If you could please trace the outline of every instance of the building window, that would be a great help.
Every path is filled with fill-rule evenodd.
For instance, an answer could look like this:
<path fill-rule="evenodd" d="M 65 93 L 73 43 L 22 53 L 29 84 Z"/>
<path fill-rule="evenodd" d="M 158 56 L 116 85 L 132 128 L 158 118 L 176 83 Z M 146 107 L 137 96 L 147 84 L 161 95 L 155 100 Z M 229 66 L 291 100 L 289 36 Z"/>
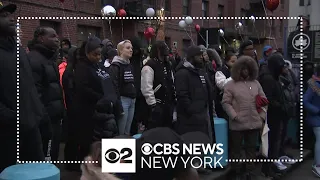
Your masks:
<path fill-rule="evenodd" d="M 282 0 L 280 1 L 281 5 L 281 8 L 284 9 L 285 1 L 286 0 Z"/>
<path fill-rule="evenodd" d="M 88 26 L 78 25 L 78 30 L 77 35 L 78 33 L 78 38 L 77 45 L 80 47 L 84 40 L 85 42 L 89 37 L 94 36 L 98 37 L 99 39 L 100 37 L 101 28 L 97 27 Z"/>
<path fill-rule="evenodd" d="M 304 6 L 304 0 L 300 0 L 299 3 L 300 6 Z"/>
<path fill-rule="evenodd" d="M 102 6 L 103 7 L 107 5 L 115 6 L 116 5 L 115 0 L 101 0 Z"/>
<path fill-rule="evenodd" d="M 203 0 L 202 3 L 202 17 L 206 17 L 209 16 L 208 7 L 208 1 L 207 0 Z"/>
<path fill-rule="evenodd" d="M 50 27 L 54 29 L 59 36 L 61 36 L 61 23 L 53 21 L 44 20 L 40 20 L 40 26 L 45 27 Z"/>
<path fill-rule="evenodd" d="M 164 9 L 166 11 L 171 12 L 171 5 L 170 0 L 165 0 L 165 4 Z"/>
<path fill-rule="evenodd" d="M 224 12 L 224 6 L 222 5 L 218 5 L 218 17 L 223 17 L 224 15 L 223 16 Z M 222 23 L 223 21 L 223 19 L 221 18 L 217 20 L 219 21 L 217 22 Z"/>
<path fill-rule="evenodd" d="M 308 4 L 306 5 L 310 6 L 311 4 L 311 0 L 308 0 Z"/>
<path fill-rule="evenodd" d="M 189 9 L 190 1 L 188 0 L 183 0 L 183 15 L 190 15 L 190 7 Z"/>

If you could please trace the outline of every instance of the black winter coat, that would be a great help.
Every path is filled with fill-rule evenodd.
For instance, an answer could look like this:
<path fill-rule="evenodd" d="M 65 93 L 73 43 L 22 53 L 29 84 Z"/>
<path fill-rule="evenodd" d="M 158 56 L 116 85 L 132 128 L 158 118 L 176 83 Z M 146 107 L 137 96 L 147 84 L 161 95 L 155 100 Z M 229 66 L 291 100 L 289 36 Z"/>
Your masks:
<path fill-rule="evenodd" d="M 107 73 L 105 68 L 98 65 L 98 63 L 93 63 L 86 59 L 80 59 L 76 65 L 75 70 L 75 74 L 74 78 L 75 84 L 75 91 L 73 100 L 72 105 L 73 111 L 78 113 L 75 113 L 75 119 L 77 123 L 75 124 L 76 132 L 79 132 L 78 139 L 82 139 L 84 141 L 92 141 L 96 118 L 94 118 L 96 111 L 96 106 L 99 100 L 103 98 L 111 99 L 110 100 L 115 108 L 117 103 L 118 103 L 117 98 L 111 79 L 109 84 L 102 83 L 102 78 L 98 75 L 102 75 L 106 78 L 110 78 L 109 74 Z"/>
<path fill-rule="evenodd" d="M 46 109 L 47 113 L 48 113 L 52 123 L 60 123 L 62 118 L 64 117 L 65 110 L 63 100 L 62 88 L 61 87 L 58 68 L 56 62 L 58 53 L 54 51 L 48 49 L 40 44 L 35 44 L 32 49 L 32 50 L 28 55 L 32 69 L 35 82 L 40 98 Z"/>
<path fill-rule="evenodd" d="M 119 135 L 118 129 L 114 114 L 113 113 L 113 103 L 109 100 L 106 98 L 100 99 L 97 103 L 93 117 L 94 122 L 95 126 L 94 127 L 94 131 L 93 140 L 96 141 L 101 141 L 102 138 L 112 138 Z"/>
<path fill-rule="evenodd" d="M 265 65 L 260 67 L 259 78 L 258 78 L 261 85 L 264 91 L 269 102 L 268 109 L 268 120 L 271 124 L 271 121 L 277 121 L 282 118 L 282 119 L 287 117 L 287 106 L 284 95 L 282 86 L 279 79 L 281 73 L 281 69 L 284 65 L 284 62 L 282 57 L 277 57 L 277 56 L 268 59 L 268 65 Z"/>
<path fill-rule="evenodd" d="M 177 114 L 178 120 L 177 131 L 180 135 L 188 132 L 199 131 L 204 133 L 211 137 L 208 133 L 208 112 L 210 116 L 210 120 L 214 119 L 213 118 L 213 105 L 212 90 L 210 81 L 205 71 L 196 69 L 187 65 L 189 62 L 185 61 L 183 65 L 178 70 L 175 75 L 175 84 L 177 99 Z"/>
<path fill-rule="evenodd" d="M 17 102 L 17 46 L 16 39 L 12 37 L 8 38 L 0 38 L 0 52 L 1 56 L 0 61 L 0 126 L 0 134 L 7 132 L 16 132 L 17 122 L 17 108 L 16 110 Z M 44 109 L 42 104 L 38 96 L 36 87 L 35 86 L 30 65 L 25 51 L 21 46 L 19 50 L 19 113 L 20 132 L 27 131 L 37 127 L 44 116 Z"/>

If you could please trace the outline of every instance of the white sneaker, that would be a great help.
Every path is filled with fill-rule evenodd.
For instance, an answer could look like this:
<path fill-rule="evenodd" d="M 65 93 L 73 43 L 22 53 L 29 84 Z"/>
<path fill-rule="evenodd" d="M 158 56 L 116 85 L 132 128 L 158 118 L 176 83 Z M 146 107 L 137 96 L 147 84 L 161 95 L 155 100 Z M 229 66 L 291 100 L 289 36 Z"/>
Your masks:
<path fill-rule="evenodd" d="M 282 171 L 287 169 L 288 167 L 283 164 L 281 164 L 283 163 L 279 161 L 275 161 L 274 163 L 276 166 L 278 170 Z"/>
<path fill-rule="evenodd" d="M 318 167 L 315 165 L 312 166 L 312 171 L 316 176 L 320 177 L 320 167 Z"/>
<path fill-rule="evenodd" d="M 282 156 L 278 159 L 283 163 L 286 164 L 291 165 L 295 164 L 297 161 L 287 156 Z"/>

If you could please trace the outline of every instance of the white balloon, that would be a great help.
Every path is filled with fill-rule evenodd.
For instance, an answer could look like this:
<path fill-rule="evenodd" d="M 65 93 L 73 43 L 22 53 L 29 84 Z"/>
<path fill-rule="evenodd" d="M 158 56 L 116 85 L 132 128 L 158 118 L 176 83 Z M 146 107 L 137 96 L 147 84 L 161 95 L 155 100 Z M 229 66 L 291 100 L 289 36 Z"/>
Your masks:
<path fill-rule="evenodd" d="M 114 9 L 115 8 L 109 5 L 107 5 L 101 10 L 102 16 L 107 17 L 112 17 L 116 16 L 116 10 Z"/>
<path fill-rule="evenodd" d="M 255 18 L 252 14 L 252 17 L 251 15 L 249 19 L 252 20 L 250 21 L 254 23 L 255 22 Z"/>
<path fill-rule="evenodd" d="M 238 22 L 235 26 L 236 31 L 237 30 L 241 30 L 243 26 L 244 25 L 240 22 Z"/>
<path fill-rule="evenodd" d="M 186 20 L 181 20 L 179 23 L 179 27 L 182 28 L 186 28 L 187 26 L 186 22 L 184 21 Z"/>
<path fill-rule="evenodd" d="M 222 36 L 224 36 L 224 31 L 221 29 L 218 30 L 220 36 L 224 37 Z"/>
<path fill-rule="evenodd" d="M 148 8 L 146 11 L 146 16 L 151 17 L 153 17 L 155 14 L 155 10 L 152 8 Z"/>
<path fill-rule="evenodd" d="M 185 18 L 185 21 L 187 25 L 191 25 L 193 22 L 193 21 L 192 17 L 188 16 Z"/>

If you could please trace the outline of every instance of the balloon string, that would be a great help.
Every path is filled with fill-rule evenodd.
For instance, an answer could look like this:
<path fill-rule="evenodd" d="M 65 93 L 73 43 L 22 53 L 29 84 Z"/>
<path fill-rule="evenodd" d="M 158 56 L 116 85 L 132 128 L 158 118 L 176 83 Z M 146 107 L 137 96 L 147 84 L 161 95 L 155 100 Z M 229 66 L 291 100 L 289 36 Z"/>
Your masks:
<path fill-rule="evenodd" d="M 207 43 L 206 41 L 200 33 L 198 31 L 198 33 L 204 42 Z"/>
<path fill-rule="evenodd" d="M 112 35 L 112 29 L 111 24 L 111 20 L 109 18 L 108 22 L 109 20 L 109 29 L 111 37 L 112 41 L 113 40 Z"/>
<path fill-rule="evenodd" d="M 190 25 L 189 24 L 190 34 L 191 38 L 193 38 L 192 34 L 192 30 Z"/>
<path fill-rule="evenodd" d="M 123 19 L 121 19 L 122 29 L 122 40 L 124 40 L 124 36 L 123 23 Z"/>
<path fill-rule="evenodd" d="M 241 34 L 240 29 L 240 27 L 238 31 L 239 31 L 239 34 L 242 40 L 243 43 L 244 41 L 244 40 Z"/>
<path fill-rule="evenodd" d="M 188 33 L 186 28 L 184 28 L 184 29 L 188 36 L 191 40 L 193 44 L 194 46 L 195 44 L 193 40 L 189 34 Z"/>
<path fill-rule="evenodd" d="M 272 27 L 271 20 L 269 19 L 266 21 L 268 22 L 270 27 L 270 32 L 269 37 L 270 39 L 271 37 L 272 33 L 271 30 L 272 32 L 271 27 Z M 261 0 L 261 4 L 262 3 L 265 14 L 266 18 L 268 16 L 267 13 L 263 0 Z M 277 49 L 277 44 L 275 40 L 275 38 L 273 39 L 276 46 Z M 269 44 L 270 44 L 270 40 L 269 38 Z"/>
<path fill-rule="evenodd" d="M 228 43 L 224 37 L 225 36 L 221 36 L 229 47 L 230 47 L 230 44 Z"/>

